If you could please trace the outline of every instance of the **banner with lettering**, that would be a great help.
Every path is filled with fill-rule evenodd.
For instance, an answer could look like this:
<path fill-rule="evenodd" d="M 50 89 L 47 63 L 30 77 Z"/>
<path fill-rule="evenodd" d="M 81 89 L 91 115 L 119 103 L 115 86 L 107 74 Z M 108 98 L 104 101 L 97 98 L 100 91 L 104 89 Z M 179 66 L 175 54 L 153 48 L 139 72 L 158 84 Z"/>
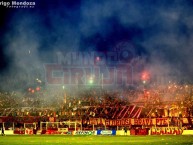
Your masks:
<path fill-rule="evenodd" d="M 122 126 L 137 125 L 150 126 L 154 125 L 163 126 L 168 125 L 169 121 L 169 119 L 167 118 L 145 118 L 135 119 L 131 118 L 121 119 L 115 120 L 100 118 L 90 118 L 89 123 L 89 124 L 96 125 L 114 126 Z"/>

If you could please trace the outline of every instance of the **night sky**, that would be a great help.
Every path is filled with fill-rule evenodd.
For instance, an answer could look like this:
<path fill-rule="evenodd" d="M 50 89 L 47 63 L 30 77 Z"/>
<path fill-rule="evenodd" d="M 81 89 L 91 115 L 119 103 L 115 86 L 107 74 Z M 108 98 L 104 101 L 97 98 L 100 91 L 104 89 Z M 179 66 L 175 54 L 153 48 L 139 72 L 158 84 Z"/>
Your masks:
<path fill-rule="evenodd" d="M 10 8 L 0 5 L 0 54 L 0 63 L 1 83 L 4 83 L 9 76 L 13 76 L 18 73 L 27 72 L 34 75 L 34 69 L 41 69 L 42 64 L 54 61 L 53 55 L 59 51 L 63 52 L 70 51 L 112 51 L 120 44 L 127 43 L 132 45 L 135 53 L 135 57 L 146 63 L 144 66 L 152 72 L 169 74 L 173 73 L 179 74 L 184 77 L 189 81 L 193 81 L 193 0 L 174 0 L 170 1 L 166 0 L 93 0 L 53 0 L 55 1 L 41 0 L 37 1 L 29 0 L 36 3 L 34 8 Z"/>

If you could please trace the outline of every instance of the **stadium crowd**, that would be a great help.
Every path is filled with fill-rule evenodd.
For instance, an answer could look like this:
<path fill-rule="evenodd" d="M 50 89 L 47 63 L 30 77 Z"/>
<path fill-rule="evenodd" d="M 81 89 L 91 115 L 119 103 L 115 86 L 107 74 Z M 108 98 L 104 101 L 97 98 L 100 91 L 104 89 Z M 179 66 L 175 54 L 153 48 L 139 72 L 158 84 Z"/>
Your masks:
<path fill-rule="evenodd" d="M 56 117 L 60 120 L 73 120 L 92 117 L 97 117 L 113 119 L 117 118 L 121 115 L 127 117 L 128 117 L 128 110 L 124 109 L 125 106 L 129 106 L 134 105 L 143 109 L 138 116 L 129 116 L 133 118 L 144 117 L 186 117 L 193 117 L 193 85 L 182 85 L 171 83 L 166 86 L 150 86 L 147 88 L 130 88 L 122 90 L 105 90 L 100 88 L 78 89 L 73 90 L 75 91 L 70 91 L 67 89 L 55 88 L 38 90 L 34 92 L 29 91 L 29 90 L 22 94 L 21 92 L 0 92 L 0 116 L 31 116 L 52 117 Z"/>

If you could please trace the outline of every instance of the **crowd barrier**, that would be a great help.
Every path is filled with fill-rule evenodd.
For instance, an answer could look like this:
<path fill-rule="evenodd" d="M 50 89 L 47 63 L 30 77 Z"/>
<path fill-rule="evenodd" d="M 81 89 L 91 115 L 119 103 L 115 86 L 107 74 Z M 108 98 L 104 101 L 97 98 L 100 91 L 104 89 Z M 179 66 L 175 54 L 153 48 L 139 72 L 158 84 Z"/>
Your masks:
<path fill-rule="evenodd" d="M 8 135 L 14 135 L 12 134 L 19 135 L 24 135 L 40 134 L 51 135 L 55 134 L 62 135 L 193 135 L 193 130 L 184 130 L 177 128 L 173 127 L 167 128 L 169 127 L 161 127 L 159 128 L 155 128 L 147 129 L 149 128 L 139 129 L 133 129 L 129 130 L 126 132 L 123 130 L 98 130 L 92 131 L 94 130 L 87 130 L 83 131 L 77 130 L 79 131 L 70 130 L 67 128 L 61 128 L 53 130 L 47 129 L 49 130 L 37 130 L 39 131 L 29 128 L 17 128 L 14 130 L 5 130 L 5 134 Z"/>

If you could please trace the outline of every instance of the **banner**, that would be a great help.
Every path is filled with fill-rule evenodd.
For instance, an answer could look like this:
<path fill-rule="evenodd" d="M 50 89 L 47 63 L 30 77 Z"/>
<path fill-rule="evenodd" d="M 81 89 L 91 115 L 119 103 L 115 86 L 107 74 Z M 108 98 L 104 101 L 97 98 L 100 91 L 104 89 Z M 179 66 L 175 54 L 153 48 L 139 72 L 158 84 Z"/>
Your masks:
<path fill-rule="evenodd" d="M 160 127 L 162 128 L 157 127 L 159 128 L 152 128 L 151 131 L 151 135 L 179 135 L 183 133 L 183 130 L 175 127 L 168 127 L 170 128 L 166 127 Z"/>
<path fill-rule="evenodd" d="M 63 133 L 64 132 L 68 132 L 68 128 L 58 128 L 58 131 Z"/>
<path fill-rule="evenodd" d="M 73 135 L 94 135 L 95 133 L 95 131 L 73 131 Z"/>
<path fill-rule="evenodd" d="M 25 130 L 25 134 L 33 134 L 33 129 L 26 128 Z"/>
<path fill-rule="evenodd" d="M 89 124 L 96 125 L 114 126 L 123 126 L 136 125 L 151 126 L 153 125 L 164 126 L 168 125 L 169 121 L 169 119 L 167 118 L 145 118 L 135 119 L 131 118 L 121 119 L 113 120 L 109 119 L 97 118 L 90 118 L 89 123 Z"/>
<path fill-rule="evenodd" d="M 97 135 L 116 135 L 116 130 L 97 130 Z"/>
<path fill-rule="evenodd" d="M 13 133 L 16 134 L 25 134 L 25 129 L 21 128 L 23 129 L 17 128 L 15 129 L 14 129 Z"/>

